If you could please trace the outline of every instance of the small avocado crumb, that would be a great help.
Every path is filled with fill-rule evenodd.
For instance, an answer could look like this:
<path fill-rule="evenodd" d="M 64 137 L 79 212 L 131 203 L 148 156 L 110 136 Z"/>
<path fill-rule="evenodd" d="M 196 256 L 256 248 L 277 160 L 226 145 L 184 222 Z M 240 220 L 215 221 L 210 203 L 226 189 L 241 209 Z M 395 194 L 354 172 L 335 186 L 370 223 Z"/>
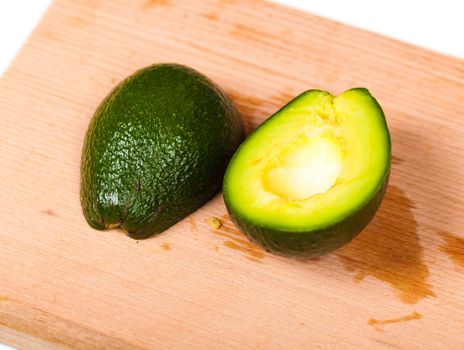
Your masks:
<path fill-rule="evenodd" d="M 206 221 L 209 226 L 216 230 L 221 228 L 222 227 L 222 223 L 221 220 L 216 217 L 211 217 L 206 220 Z"/>

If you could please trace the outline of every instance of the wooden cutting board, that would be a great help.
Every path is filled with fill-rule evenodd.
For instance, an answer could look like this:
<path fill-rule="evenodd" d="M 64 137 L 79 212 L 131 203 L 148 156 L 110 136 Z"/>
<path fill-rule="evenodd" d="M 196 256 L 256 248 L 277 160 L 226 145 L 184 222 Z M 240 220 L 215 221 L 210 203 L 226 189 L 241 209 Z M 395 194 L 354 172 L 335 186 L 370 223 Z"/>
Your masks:
<path fill-rule="evenodd" d="M 464 62 L 271 3 L 241 0 L 158 0 L 142 1 L 120 0 L 56 0 L 0 83 L 0 340 L 23 348 L 144 349 L 464 349 Z M 119 231 L 101 232 L 87 227 L 79 203 L 79 160 L 84 133 L 95 108 L 114 85 L 136 69 L 156 62 L 177 62 L 192 66 L 216 81 L 234 99 L 242 113 L 249 132 L 291 98 L 306 89 L 319 88 L 338 93 L 355 86 L 368 87 L 384 108 L 392 134 L 394 154 L 391 183 L 379 213 L 365 231 L 352 242 L 335 253 L 313 261 L 300 261 L 272 256 L 250 243 L 230 223 L 220 194 L 197 212 L 159 236 L 137 243 Z M 213 230 L 204 221 L 213 216 L 223 219 L 223 228 Z"/>

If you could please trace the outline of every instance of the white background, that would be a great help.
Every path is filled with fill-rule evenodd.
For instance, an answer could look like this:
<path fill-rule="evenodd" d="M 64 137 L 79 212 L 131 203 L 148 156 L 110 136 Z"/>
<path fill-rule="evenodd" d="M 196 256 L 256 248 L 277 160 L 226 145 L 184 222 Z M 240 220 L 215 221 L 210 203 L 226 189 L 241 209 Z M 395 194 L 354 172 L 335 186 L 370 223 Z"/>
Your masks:
<path fill-rule="evenodd" d="M 364 29 L 386 35 L 446 54 L 464 58 L 464 2 L 460 0 L 386 0 L 382 1 L 364 0 L 273 0 L 273 1 L 317 14 Z M 51 0 L 0 0 L 0 75 L 4 72 L 36 23 L 51 2 Z"/>
<path fill-rule="evenodd" d="M 392 37 L 446 54 L 464 58 L 464 1 L 460 0 L 388 0 L 383 1 L 363 0 L 273 0 L 273 1 L 323 16 L 361 28 Z M 0 75 L 5 71 L 52 0 L 0 0 Z M 5 350 L 11 348 L 0 345 L 0 350 Z"/>

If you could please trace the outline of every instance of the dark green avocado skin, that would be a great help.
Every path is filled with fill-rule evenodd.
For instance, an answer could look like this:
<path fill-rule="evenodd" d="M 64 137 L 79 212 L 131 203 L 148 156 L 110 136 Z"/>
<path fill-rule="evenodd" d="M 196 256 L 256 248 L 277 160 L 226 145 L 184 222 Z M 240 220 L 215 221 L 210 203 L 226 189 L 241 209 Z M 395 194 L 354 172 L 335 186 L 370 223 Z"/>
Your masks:
<path fill-rule="evenodd" d="M 263 247 L 267 251 L 279 255 L 298 258 L 316 258 L 328 253 L 339 248 L 349 242 L 363 230 L 373 218 L 381 203 L 388 184 L 389 170 L 384 181 L 374 196 L 365 206 L 342 221 L 329 227 L 320 230 L 309 232 L 289 232 L 256 226 L 241 217 L 238 213 L 234 212 L 227 205 L 227 208 L 232 220 L 247 236 L 250 240 Z"/>
<path fill-rule="evenodd" d="M 105 98 L 96 111 L 89 126 L 84 143 L 81 162 L 81 182 L 80 195 L 84 216 L 91 227 L 101 230 L 120 225 L 133 239 L 142 239 L 164 231 L 200 207 L 220 189 L 224 172 L 229 160 L 244 137 L 243 123 L 233 103 L 213 82 L 193 69 L 175 64 L 155 64 L 138 71 L 123 81 Z"/>

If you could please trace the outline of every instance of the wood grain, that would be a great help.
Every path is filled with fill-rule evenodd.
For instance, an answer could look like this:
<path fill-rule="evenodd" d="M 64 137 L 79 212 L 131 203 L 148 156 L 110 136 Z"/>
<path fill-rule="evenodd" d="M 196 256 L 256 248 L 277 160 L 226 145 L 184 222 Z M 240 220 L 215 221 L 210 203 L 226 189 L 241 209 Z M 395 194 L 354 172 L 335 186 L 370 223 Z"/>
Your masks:
<path fill-rule="evenodd" d="M 464 231 L 464 144 L 463 140 L 464 62 L 310 15 L 261 1 L 233 0 L 160 0 L 140 1 L 118 0 L 56 0 L 0 83 L 0 223 L 0 339 L 23 348 L 142 349 L 438 349 L 464 349 Z M 98 232 L 86 226 L 79 203 L 79 161 L 83 137 L 95 107 L 116 83 L 136 69 L 156 62 L 177 62 L 192 66 L 213 79 L 230 94 L 243 114 L 249 132 L 294 95 L 308 88 L 323 88 L 336 94 L 355 86 L 367 86 L 384 107 L 392 134 L 394 159 L 390 187 L 378 215 L 358 239 L 336 252 L 314 261 L 301 261 L 271 256 L 247 241 L 229 221 L 220 195 L 185 220 L 159 236 L 137 243 L 118 231 Z M 222 219 L 222 227 L 215 229 L 205 222 L 213 216 Z"/>

